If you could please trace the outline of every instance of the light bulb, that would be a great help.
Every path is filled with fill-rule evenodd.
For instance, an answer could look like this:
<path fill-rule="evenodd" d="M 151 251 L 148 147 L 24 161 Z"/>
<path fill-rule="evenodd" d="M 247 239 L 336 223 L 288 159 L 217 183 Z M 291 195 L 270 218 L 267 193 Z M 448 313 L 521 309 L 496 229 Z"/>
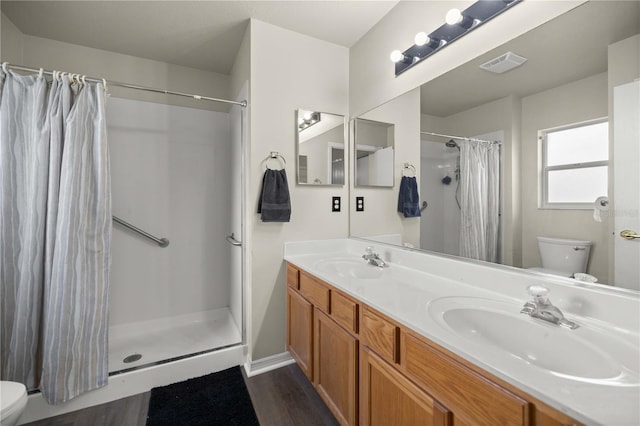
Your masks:
<path fill-rule="evenodd" d="M 450 25 L 454 25 L 459 23 L 462 21 L 463 17 L 459 9 L 454 8 L 448 11 L 445 18 L 445 22 Z"/>
<path fill-rule="evenodd" d="M 305 112 L 303 116 L 305 121 L 308 120 L 310 120 L 312 116 L 311 112 Z"/>
<path fill-rule="evenodd" d="M 424 32 L 421 32 L 417 33 L 414 39 L 415 45 L 418 46 L 422 46 L 429 43 L 430 41 L 430 37 Z"/>
<path fill-rule="evenodd" d="M 390 56 L 390 60 L 395 63 L 399 62 L 400 61 L 404 58 L 404 56 L 402 52 L 398 50 L 395 50 L 391 52 Z"/>

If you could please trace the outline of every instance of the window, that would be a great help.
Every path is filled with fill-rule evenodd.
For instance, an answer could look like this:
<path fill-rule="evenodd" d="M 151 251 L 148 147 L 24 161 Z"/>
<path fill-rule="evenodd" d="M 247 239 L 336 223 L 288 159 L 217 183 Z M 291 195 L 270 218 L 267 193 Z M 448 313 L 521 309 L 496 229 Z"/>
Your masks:
<path fill-rule="evenodd" d="M 556 209 L 591 209 L 597 197 L 607 195 L 608 189 L 608 121 L 605 119 L 552 129 L 540 131 L 539 135 L 542 145 L 542 192 L 541 208 Z"/>

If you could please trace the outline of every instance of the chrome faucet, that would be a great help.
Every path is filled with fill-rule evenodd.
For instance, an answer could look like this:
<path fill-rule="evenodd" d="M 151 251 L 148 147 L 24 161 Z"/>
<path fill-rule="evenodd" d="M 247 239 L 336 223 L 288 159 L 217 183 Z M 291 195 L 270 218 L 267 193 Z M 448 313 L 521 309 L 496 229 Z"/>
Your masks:
<path fill-rule="evenodd" d="M 571 329 L 575 329 L 580 326 L 576 323 L 565 318 L 561 310 L 553 305 L 548 298 L 550 291 L 548 288 L 540 285 L 532 285 L 527 288 L 528 293 L 533 297 L 533 300 L 526 302 L 524 306 L 520 312 L 539 319 L 564 327 Z"/>
<path fill-rule="evenodd" d="M 373 247 L 370 246 L 365 249 L 366 253 L 361 257 L 364 259 L 370 264 L 381 268 L 386 267 L 388 267 L 388 264 L 382 260 L 376 252 L 374 252 Z"/>

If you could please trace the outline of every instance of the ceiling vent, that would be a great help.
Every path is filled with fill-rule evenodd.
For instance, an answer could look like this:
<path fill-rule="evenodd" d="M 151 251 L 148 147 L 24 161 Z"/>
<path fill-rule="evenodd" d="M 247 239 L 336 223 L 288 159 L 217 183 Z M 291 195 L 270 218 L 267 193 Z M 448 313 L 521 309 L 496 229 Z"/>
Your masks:
<path fill-rule="evenodd" d="M 479 66 L 480 68 L 494 73 L 501 74 L 517 67 L 523 64 L 527 59 L 511 52 L 508 52 Z"/>

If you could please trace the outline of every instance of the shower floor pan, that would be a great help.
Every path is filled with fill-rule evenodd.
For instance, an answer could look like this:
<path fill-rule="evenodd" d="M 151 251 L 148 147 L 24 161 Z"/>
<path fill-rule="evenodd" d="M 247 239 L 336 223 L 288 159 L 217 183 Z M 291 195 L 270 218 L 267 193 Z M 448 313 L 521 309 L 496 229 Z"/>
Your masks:
<path fill-rule="evenodd" d="M 109 328 L 109 371 L 112 373 L 139 367 L 233 345 L 240 344 L 242 340 L 241 334 L 232 317 L 228 308 L 223 308 L 197 313 L 148 321 L 130 323 L 113 326 Z"/>

